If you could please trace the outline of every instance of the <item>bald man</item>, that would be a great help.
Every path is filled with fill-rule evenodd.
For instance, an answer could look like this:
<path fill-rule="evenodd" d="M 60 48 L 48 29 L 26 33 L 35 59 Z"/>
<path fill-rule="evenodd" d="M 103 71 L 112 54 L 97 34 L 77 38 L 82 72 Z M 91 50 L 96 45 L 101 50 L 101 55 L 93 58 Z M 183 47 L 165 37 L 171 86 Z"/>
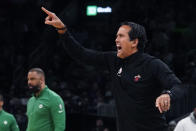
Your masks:
<path fill-rule="evenodd" d="M 27 106 L 27 112 L 28 122 L 27 131 L 64 131 L 65 129 L 65 112 L 64 103 L 61 97 L 53 91 L 49 89 L 45 83 L 45 75 L 43 70 L 39 68 L 33 68 L 29 70 L 28 75 L 28 88 L 30 92 L 31 92 L 33 96 L 29 99 Z"/>

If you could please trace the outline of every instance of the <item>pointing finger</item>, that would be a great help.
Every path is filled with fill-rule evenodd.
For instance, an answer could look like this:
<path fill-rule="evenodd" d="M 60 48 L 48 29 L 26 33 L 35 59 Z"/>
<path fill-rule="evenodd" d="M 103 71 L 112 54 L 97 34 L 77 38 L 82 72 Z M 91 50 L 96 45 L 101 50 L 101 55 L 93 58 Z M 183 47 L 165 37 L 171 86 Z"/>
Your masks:
<path fill-rule="evenodd" d="M 43 7 L 40 8 L 48 15 L 52 17 L 53 15 L 54 14 Z"/>

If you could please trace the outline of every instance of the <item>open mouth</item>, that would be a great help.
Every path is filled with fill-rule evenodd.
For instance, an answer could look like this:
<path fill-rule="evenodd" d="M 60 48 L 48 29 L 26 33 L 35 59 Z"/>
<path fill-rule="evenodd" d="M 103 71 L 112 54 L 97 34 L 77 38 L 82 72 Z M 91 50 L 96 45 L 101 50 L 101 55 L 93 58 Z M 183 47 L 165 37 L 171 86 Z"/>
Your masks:
<path fill-rule="evenodd" d="M 120 45 L 117 45 L 117 51 L 120 51 L 122 48 Z"/>

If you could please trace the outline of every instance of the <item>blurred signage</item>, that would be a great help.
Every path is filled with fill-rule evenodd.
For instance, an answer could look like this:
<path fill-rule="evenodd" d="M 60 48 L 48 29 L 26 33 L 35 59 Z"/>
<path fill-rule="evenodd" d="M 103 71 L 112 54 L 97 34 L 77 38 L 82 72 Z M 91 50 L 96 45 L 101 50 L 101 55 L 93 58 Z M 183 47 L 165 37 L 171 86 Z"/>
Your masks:
<path fill-rule="evenodd" d="M 104 13 L 111 13 L 112 12 L 112 8 L 110 6 L 104 7 L 102 7 L 94 5 L 88 5 L 86 9 L 87 9 L 86 14 L 88 16 L 96 16 L 97 14 Z"/>

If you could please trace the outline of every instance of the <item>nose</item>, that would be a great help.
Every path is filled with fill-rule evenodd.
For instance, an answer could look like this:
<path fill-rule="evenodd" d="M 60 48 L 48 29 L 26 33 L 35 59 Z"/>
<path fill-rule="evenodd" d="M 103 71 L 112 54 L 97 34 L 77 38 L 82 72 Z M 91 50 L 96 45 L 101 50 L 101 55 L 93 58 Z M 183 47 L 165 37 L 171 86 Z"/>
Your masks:
<path fill-rule="evenodd" d="M 31 83 L 30 79 L 29 81 L 28 79 L 28 85 L 32 84 Z"/>
<path fill-rule="evenodd" d="M 116 44 L 119 40 L 118 39 L 118 35 L 115 40 Z"/>

